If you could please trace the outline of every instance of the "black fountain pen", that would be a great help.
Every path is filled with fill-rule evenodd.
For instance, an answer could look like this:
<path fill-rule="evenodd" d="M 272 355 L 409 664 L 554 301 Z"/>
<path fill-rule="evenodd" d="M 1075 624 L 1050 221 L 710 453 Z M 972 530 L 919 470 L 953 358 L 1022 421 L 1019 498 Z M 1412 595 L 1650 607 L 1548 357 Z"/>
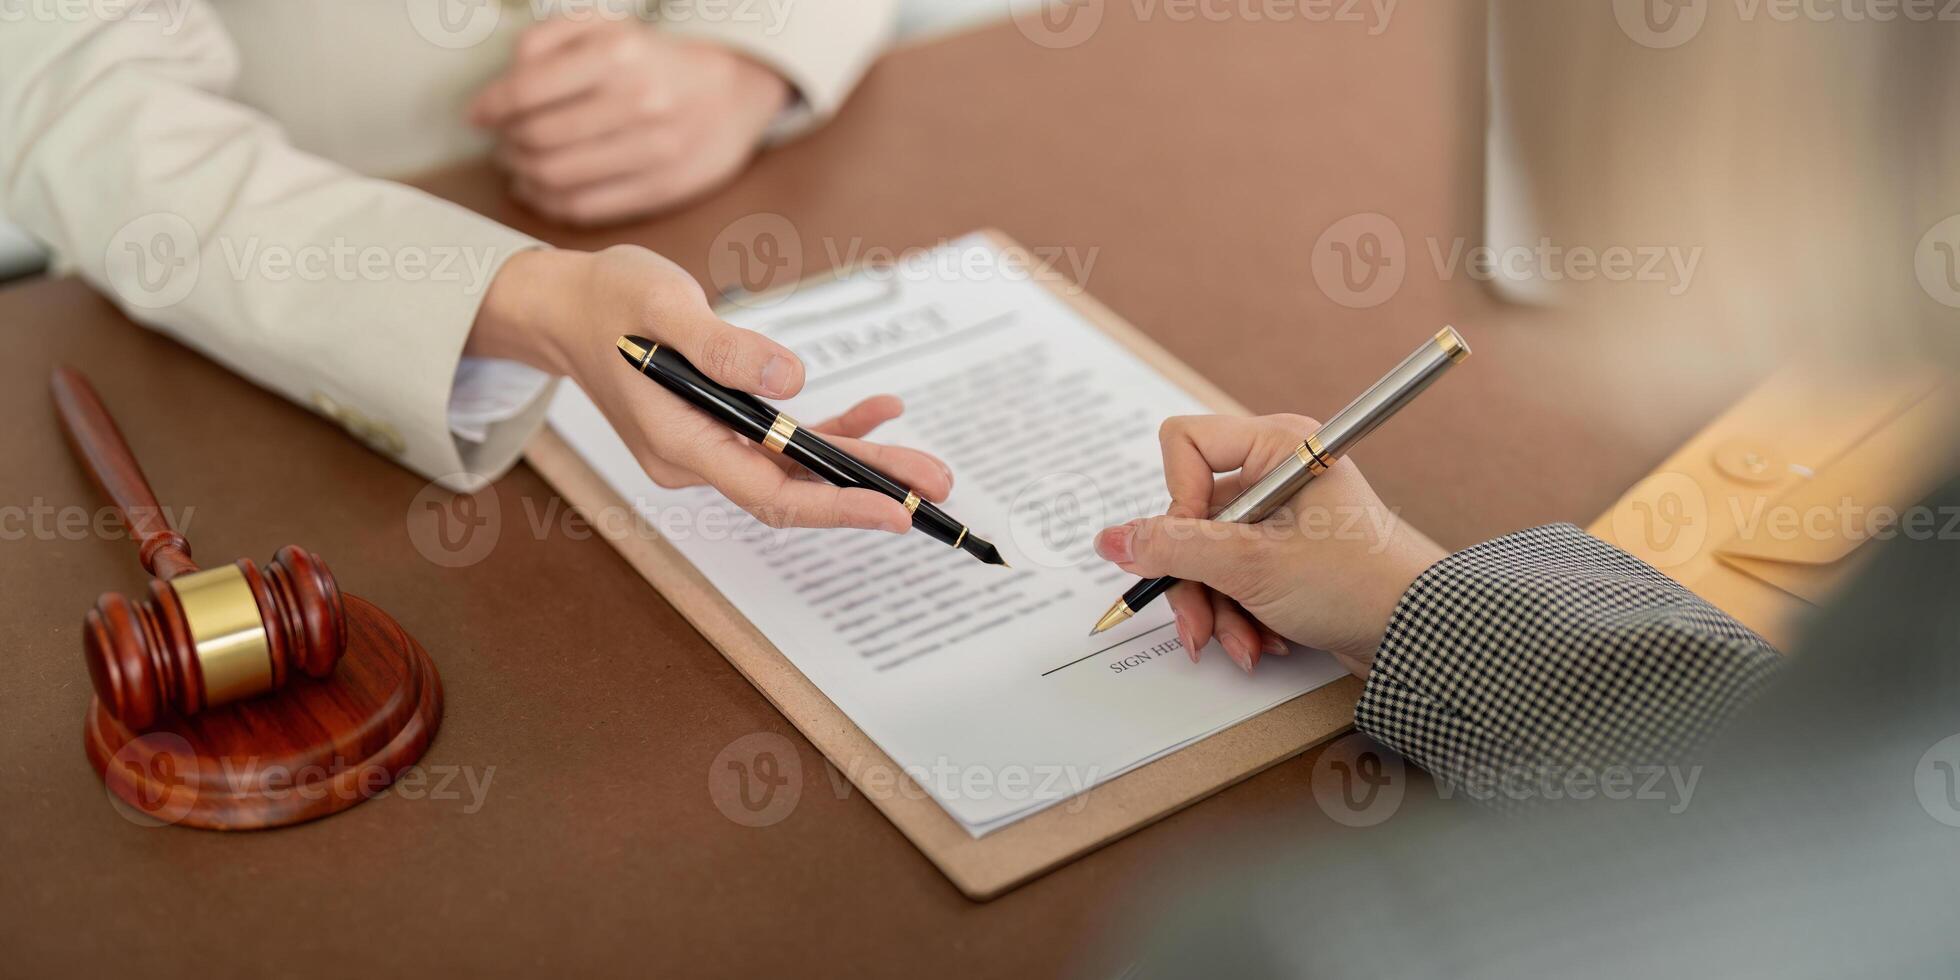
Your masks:
<path fill-rule="evenodd" d="M 794 419 L 750 394 L 729 388 L 709 379 L 678 352 L 646 338 L 625 335 L 616 342 L 621 354 L 635 369 L 737 433 L 797 463 L 835 486 L 874 490 L 902 503 L 911 515 L 913 527 L 942 542 L 967 553 L 988 565 L 1007 566 L 996 547 L 969 531 L 968 527 L 877 469 L 853 457 L 798 424 Z"/>

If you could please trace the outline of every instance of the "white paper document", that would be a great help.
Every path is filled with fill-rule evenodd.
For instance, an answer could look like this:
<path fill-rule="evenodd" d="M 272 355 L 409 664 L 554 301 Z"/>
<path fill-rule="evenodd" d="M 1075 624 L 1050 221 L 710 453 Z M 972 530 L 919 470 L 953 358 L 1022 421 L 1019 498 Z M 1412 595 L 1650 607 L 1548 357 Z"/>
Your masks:
<path fill-rule="evenodd" d="M 1249 677 L 1215 644 L 1195 666 L 1180 647 L 1167 602 L 1158 601 L 1107 634 L 1086 635 L 1097 618 L 1134 580 L 1092 553 L 1095 531 L 1167 507 L 1156 430 L 1164 418 L 1208 409 L 1054 296 L 1048 274 L 974 235 L 886 266 L 723 311 L 729 321 L 765 333 L 800 354 L 808 371 L 805 390 L 782 407 L 812 425 L 875 393 L 898 394 L 907 412 L 871 438 L 932 451 L 952 467 L 957 485 L 943 509 L 1001 548 L 1012 569 L 988 566 L 920 533 L 768 529 L 704 487 L 670 492 L 651 482 L 582 391 L 565 384 L 550 409 L 551 425 L 647 523 L 683 555 L 904 771 L 975 837 L 983 835 L 1342 676 L 1341 667 L 1318 651 L 1264 659 Z M 856 779 L 872 760 L 837 760 Z"/>

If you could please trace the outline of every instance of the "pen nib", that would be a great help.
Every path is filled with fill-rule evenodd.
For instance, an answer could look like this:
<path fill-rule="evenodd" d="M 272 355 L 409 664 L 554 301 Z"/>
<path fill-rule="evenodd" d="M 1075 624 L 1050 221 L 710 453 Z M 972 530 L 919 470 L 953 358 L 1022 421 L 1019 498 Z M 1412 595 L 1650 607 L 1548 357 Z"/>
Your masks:
<path fill-rule="evenodd" d="M 986 564 L 1003 567 L 1010 567 L 1000 554 L 997 548 L 989 542 L 968 533 L 960 548 Z"/>
<path fill-rule="evenodd" d="M 1092 636 L 1103 632 L 1131 618 L 1134 614 L 1123 599 L 1119 599 L 1112 605 L 1098 621 L 1090 634 Z"/>

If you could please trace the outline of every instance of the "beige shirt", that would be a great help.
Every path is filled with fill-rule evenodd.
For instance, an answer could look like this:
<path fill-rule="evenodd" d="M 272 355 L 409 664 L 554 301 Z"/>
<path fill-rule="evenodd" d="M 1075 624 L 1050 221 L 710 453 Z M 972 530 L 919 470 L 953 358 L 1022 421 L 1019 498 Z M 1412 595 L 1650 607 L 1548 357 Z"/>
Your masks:
<path fill-rule="evenodd" d="M 542 415 L 547 392 L 473 441 L 453 437 L 447 410 L 462 348 L 486 286 L 506 258 L 538 243 L 479 215 L 383 179 L 482 154 L 488 142 L 462 119 L 468 98 L 500 72 L 518 35 L 551 0 L 129 0 L 125 3 L 0 0 L 0 211 L 51 245 L 61 264 L 100 288 L 137 321 L 164 331 L 274 391 L 321 412 L 402 463 L 458 489 L 473 489 L 511 465 Z M 659 28 L 709 38 L 746 52 L 782 73 L 799 91 L 804 126 L 836 109 L 887 37 L 894 0 L 555 0 L 615 16 L 658 16 Z"/>

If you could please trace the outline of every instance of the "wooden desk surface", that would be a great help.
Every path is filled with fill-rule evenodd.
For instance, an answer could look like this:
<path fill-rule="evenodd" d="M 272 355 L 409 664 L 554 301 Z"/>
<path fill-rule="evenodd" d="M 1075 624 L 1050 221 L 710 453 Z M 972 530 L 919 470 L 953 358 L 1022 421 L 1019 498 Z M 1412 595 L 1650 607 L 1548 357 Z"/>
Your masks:
<path fill-rule="evenodd" d="M 481 563 L 447 570 L 420 557 L 407 532 L 411 499 L 426 485 L 321 421 L 126 320 L 77 281 L 45 281 L 0 291 L 0 459 L 0 763 L 6 812 L 0 822 L 0 975 L 288 973 L 343 977 L 443 970 L 527 976 L 537 970 L 798 974 L 849 963 L 857 974 L 897 974 L 921 967 L 1015 977 L 1122 965 L 1091 942 L 1154 909 L 1148 882 L 1204 865 L 1206 845 L 1267 823 L 1301 834 L 1343 833 L 1313 803 L 1308 757 L 1280 766 L 988 905 L 969 904 L 864 801 L 676 613 L 522 466 L 497 486 L 501 536 Z M 1029 245 L 1095 250 L 1087 288 L 1255 410 L 1328 414 L 1444 321 L 1462 329 L 1477 355 L 1357 455 L 1382 496 L 1449 546 L 1548 520 L 1589 521 L 1756 376 L 1688 369 L 1720 348 L 1707 333 L 1683 348 L 1657 333 L 1620 343 L 1547 314 L 1505 307 L 1469 278 L 1438 276 L 1428 250 L 1480 239 L 1483 65 L 1477 4 L 1402 9 L 1379 37 L 1351 24 L 1135 21 L 1131 5 L 1109 3 L 1101 30 L 1080 48 L 1050 51 L 1005 24 L 891 54 L 832 128 L 766 157 L 728 191 L 674 217 L 595 235 L 546 229 L 507 203 L 485 167 L 434 176 L 429 188 L 567 245 L 644 242 L 705 275 L 710 241 L 735 219 L 765 211 L 793 221 L 811 271 L 859 248 L 919 246 L 991 224 Z M 188 534 L 203 560 L 265 559 L 287 542 L 320 551 L 345 587 L 390 609 L 438 660 L 448 694 L 446 719 L 424 765 L 457 775 L 446 800 L 435 782 L 299 828 L 234 836 L 135 826 L 109 805 L 81 750 L 87 691 L 77 627 L 98 592 L 141 586 L 131 547 L 64 526 L 58 515 L 101 505 L 62 445 L 45 384 L 59 362 L 87 365 L 166 503 L 189 511 Z M 1324 228 L 1359 211 L 1388 214 L 1407 239 L 1407 279 L 1389 302 L 1355 311 L 1330 302 L 1314 284 L 1309 255 Z M 787 820 L 755 830 L 722 816 L 708 790 L 716 754 L 751 733 L 786 735 L 801 755 L 801 798 Z M 490 784 L 473 813 L 467 776 Z"/>

